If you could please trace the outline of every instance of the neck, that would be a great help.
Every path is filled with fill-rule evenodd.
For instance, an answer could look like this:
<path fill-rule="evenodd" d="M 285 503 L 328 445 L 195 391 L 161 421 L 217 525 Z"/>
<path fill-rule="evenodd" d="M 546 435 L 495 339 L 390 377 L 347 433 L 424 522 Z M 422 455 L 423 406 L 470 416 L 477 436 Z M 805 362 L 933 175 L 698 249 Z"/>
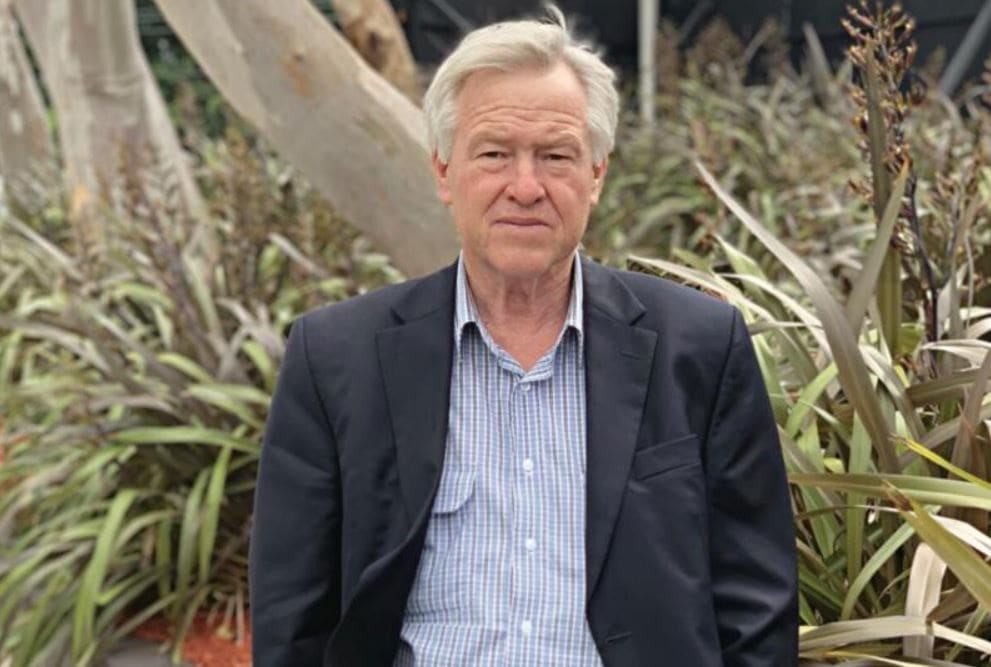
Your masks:
<path fill-rule="evenodd" d="M 478 313 L 487 327 L 503 323 L 530 328 L 549 322 L 562 326 L 569 306 L 573 270 L 572 259 L 562 269 L 541 276 L 509 279 L 503 277 L 486 275 L 465 261 L 465 272 Z"/>
<path fill-rule="evenodd" d="M 478 271 L 469 261 L 465 261 L 465 272 L 478 314 L 493 339 L 509 353 L 527 370 L 553 345 L 566 319 L 572 290 L 573 258 L 559 270 L 537 277 L 507 279 Z"/>

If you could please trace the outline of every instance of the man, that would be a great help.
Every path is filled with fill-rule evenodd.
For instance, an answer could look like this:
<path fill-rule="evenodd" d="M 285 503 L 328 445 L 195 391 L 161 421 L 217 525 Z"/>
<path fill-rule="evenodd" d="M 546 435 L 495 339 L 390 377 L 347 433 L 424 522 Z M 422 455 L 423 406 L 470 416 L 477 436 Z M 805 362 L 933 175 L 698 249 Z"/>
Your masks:
<path fill-rule="evenodd" d="M 655 278 L 603 268 L 578 256 L 577 248 L 605 176 L 619 111 L 612 73 L 590 49 L 572 40 L 558 11 L 553 22 L 506 22 L 471 32 L 439 70 L 424 100 L 438 193 L 451 210 L 464 246 L 457 263 L 438 273 L 309 313 L 291 331 L 262 451 L 251 553 L 251 602 L 255 667 L 536 665 L 543 666 L 782 666 L 796 664 L 796 567 L 789 497 L 775 427 L 746 328 L 735 309 L 693 291 Z"/>

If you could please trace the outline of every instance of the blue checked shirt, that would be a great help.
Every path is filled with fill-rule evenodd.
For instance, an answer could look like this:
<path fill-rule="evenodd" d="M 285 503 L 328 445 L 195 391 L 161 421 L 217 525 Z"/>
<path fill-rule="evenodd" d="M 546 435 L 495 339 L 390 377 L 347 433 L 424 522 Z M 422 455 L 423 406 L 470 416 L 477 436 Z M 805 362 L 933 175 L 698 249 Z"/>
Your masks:
<path fill-rule="evenodd" d="M 581 265 L 576 256 L 568 315 L 556 344 L 526 373 L 490 336 L 478 316 L 460 260 L 456 282 L 456 306 L 448 436 L 440 485 L 432 510 L 420 565 L 408 601 L 395 666 L 400 667 L 464 667 L 507 666 L 578 667 L 602 665 L 585 619 L 585 446 L 586 428 L 582 314 L 583 300 Z"/>

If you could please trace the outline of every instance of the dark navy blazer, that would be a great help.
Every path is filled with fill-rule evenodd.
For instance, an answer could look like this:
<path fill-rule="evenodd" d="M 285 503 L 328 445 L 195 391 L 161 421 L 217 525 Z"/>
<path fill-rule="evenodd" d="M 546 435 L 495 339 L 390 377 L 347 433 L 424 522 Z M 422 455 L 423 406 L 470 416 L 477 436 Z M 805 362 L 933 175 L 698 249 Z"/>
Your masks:
<path fill-rule="evenodd" d="M 583 260 L 587 412 L 586 614 L 605 667 L 788 667 L 797 664 L 796 553 L 790 501 L 774 419 L 744 321 L 734 308 L 688 288 L 653 277 L 614 270 Z M 267 425 L 259 469 L 250 552 L 250 593 L 255 667 L 388 667 L 395 656 L 406 602 L 416 571 L 445 448 L 452 353 L 455 267 L 311 312 L 293 324 Z"/>

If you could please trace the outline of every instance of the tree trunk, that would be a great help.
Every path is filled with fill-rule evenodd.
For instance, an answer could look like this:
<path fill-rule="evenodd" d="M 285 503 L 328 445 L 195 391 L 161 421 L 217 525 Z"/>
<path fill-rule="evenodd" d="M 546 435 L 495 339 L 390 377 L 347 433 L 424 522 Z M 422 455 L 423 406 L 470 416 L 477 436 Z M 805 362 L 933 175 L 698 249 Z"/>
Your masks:
<path fill-rule="evenodd" d="M 85 242 L 96 242 L 102 234 L 98 218 L 91 214 L 96 203 L 107 200 L 127 169 L 139 164 L 149 167 L 146 174 L 158 173 L 178 186 L 177 210 L 198 220 L 205 209 L 163 101 L 140 46 L 133 0 L 15 0 L 15 8 L 39 63 L 59 121 L 60 141 L 71 202 L 70 213 L 80 226 Z"/>
<path fill-rule="evenodd" d="M 32 209 L 40 203 L 36 184 L 49 185 L 55 172 L 54 148 L 46 117 L 46 110 L 21 38 L 19 29 L 9 2 L 0 0 L 0 175 L 8 200 L 17 207 Z"/>
<path fill-rule="evenodd" d="M 327 197 L 336 210 L 389 254 L 398 268 L 408 275 L 421 275 L 453 260 L 458 246 L 448 213 L 437 198 L 425 146 L 425 124 L 420 110 L 364 63 L 347 42 L 307 0 L 215 0 L 206 4 L 198 0 L 158 0 L 160 10 L 183 42 L 230 103 Z"/>
<path fill-rule="evenodd" d="M 421 100 L 417 77 L 417 69 L 398 18 L 387 0 L 332 0 L 332 4 L 346 37 L 368 63 L 372 67 L 416 104 Z"/>

